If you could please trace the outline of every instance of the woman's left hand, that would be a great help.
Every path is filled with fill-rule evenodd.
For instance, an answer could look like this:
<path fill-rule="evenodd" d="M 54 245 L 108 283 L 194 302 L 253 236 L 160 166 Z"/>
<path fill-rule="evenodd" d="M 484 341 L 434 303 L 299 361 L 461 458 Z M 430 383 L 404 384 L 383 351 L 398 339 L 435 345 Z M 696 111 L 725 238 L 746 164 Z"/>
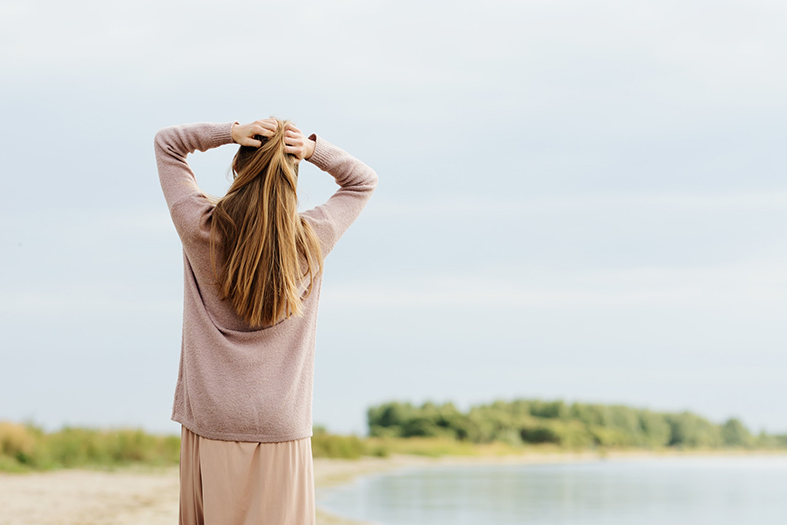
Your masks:
<path fill-rule="evenodd" d="M 260 135 L 267 137 L 274 135 L 278 125 L 278 121 L 273 117 L 266 119 L 257 121 L 243 125 L 237 123 L 233 124 L 231 132 L 232 138 L 234 142 L 244 146 L 259 147 L 263 143 L 253 137 Z"/>
<path fill-rule="evenodd" d="M 301 160 L 309 159 L 313 153 L 315 148 L 315 141 L 308 138 L 290 121 L 286 126 L 284 141 L 285 141 L 285 152 L 295 155 L 297 163 Z"/>

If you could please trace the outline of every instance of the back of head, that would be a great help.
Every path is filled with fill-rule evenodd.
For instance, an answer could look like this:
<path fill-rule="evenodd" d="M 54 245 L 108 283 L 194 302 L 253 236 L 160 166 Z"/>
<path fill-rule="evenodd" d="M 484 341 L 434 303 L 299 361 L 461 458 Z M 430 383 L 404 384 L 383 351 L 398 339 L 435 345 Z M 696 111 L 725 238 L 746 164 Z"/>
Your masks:
<path fill-rule="evenodd" d="M 255 136 L 263 144 L 259 147 L 240 146 L 233 160 L 232 167 L 234 180 L 226 195 L 217 202 L 211 218 L 211 259 L 221 299 L 230 301 L 237 314 L 254 328 L 273 325 L 281 319 L 295 315 L 302 315 L 302 299 L 299 293 L 299 283 L 308 276 L 310 281 L 305 298 L 311 293 L 314 277 L 323 269 L 323 259 L 318 238 L 306 220 L 299 216 L 297 209 L 297 191 L 298 165 L 296 156 L 285 152 L 284 134 L 287 121 L 279 119 L 275 134 L 270 137 Z"/>

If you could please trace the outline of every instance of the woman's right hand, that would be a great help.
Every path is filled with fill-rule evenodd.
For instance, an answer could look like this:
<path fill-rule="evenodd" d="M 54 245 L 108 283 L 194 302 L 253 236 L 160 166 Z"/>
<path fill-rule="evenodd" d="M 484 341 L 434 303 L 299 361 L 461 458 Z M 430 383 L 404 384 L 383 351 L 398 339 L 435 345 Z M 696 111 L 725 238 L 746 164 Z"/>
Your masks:
<path fill-rule="evenodd" d="M 262 145 L 262 142 L 254 138 L 257 134 L 267 137 L 273 136 L 278 126 L 278 121 L 273 117 L 253 122 L 249 124 L 242 125 L 236 122 L 232 127 L 231 134 L 234 142 L 244 146 L 258 147 Z"/>

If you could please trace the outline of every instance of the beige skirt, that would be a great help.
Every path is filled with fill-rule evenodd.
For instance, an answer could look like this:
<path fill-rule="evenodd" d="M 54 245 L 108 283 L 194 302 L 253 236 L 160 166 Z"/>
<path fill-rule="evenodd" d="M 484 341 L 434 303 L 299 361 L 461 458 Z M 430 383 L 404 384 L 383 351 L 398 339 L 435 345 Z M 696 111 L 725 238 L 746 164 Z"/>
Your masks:
<path fill-rule="evenodd" d="M 196 434 L 182 425 L 180 459 L 180 525 L 316 525 L 313 463 L 310 437 L 292 441 L 263 443 L 211 440 Z"/>

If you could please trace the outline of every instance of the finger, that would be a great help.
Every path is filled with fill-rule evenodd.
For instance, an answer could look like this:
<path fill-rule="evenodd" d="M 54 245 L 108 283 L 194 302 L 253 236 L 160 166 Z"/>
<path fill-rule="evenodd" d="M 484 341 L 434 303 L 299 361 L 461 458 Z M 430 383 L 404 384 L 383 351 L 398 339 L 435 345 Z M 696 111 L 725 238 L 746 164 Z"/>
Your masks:
<path fill-rule="evenodd" d="M 261 125 L 257 125 L 253 128 L 253 132 L 250 135 L 252 136 L 258 134 L 265 136 L 273 136 L 275 132 Z"/>
<path fill-rule="evenodd" d="M 278 126 L 278 122 L 274 119 L 262 119 L 264 120 L 259 120 L 254 122 L 254 124 L 265 127 L 269 129 L 275 130 Z"/>
<path fill-rule="evenodd" d="M 285 139 L 288 140 L 302 144 L 304 144 L 306 139 L 302 134 L 292 133 L 288 134 L 285 134 Z"/>
<path fill-rule="evenodd" d="M 256 147 L 260 147 L 262 144 L 262 142 L 258 140 L 251 138 L 244 138 L 246 139 L 242 140 L 241 144 L 245 146 Z"/>
<path fill-rule="evenodd" d="M 277 127 L 277 123 L 268 121 L 259 121 L 255 123 L 259 128 L 266 130 L 266 134 L 272 134 L 276 131 Z"/>

